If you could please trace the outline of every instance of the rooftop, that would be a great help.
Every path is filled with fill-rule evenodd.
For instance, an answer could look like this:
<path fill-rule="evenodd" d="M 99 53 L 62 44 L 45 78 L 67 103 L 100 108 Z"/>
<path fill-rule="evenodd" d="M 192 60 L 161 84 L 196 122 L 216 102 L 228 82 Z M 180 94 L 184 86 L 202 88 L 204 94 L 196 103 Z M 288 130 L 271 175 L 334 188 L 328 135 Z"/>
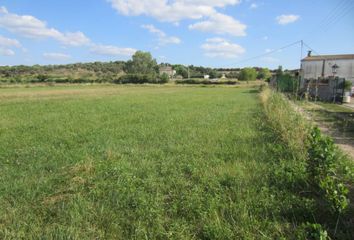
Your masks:
<path fill-rule="evenodd" d="M 335 60 L 350 59 L 354 59 L 354 54 L 342 54 L 338 55 L 320 55 L 308 56 L 301 60 L 304 61 L 311 61 L 328 60 Z"/>

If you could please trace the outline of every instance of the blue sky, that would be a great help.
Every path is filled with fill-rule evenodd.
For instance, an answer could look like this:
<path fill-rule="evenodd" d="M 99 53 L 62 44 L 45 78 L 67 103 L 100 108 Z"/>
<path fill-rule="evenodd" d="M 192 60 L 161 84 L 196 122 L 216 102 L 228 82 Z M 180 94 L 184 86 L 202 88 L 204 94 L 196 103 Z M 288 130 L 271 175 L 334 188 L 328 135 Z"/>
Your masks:
<path fill-rule="evenodd" d="M 354 53 L 354 2 L 350 0 L 258 0 L 97 0 L 63 0 L 59 1 L 37 0 L 0 0 L 0 65 L 60 64 L 78 62 L 128 60 L 136 50 L 150 51 L 159 62 L 164 62 L 199 65 L 214 67 L 233 67 L 256 66 L 275 68 L 279 65 L 289 68 L 298 68 L 301 53 L 299 44 L 293 46 L 266 56 L 259 57 L 249 61 L 243 60 L 266 53 L 297 41 L 302 40 L 320 54 Z M 303 53 L 307 50 L 305 46 Z"/>

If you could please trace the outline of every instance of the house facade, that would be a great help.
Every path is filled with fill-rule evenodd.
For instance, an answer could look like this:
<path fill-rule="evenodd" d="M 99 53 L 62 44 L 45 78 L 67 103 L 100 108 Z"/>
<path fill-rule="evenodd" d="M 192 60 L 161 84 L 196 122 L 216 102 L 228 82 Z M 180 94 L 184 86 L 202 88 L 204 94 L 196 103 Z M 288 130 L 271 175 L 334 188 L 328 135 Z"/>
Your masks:
<path fill-rule="evenodd" d="M 337 95 L 342 96 L 344 92 L 343 88 L 344 84 L 344 80 L 350 81 L 354 84 L 354 54 L 332 55 L 318 55 L 312 56 L 310 51 L 308 56 L 301 61 L 301 77 L 300 88 L 305 92 L 312 96 L 325 100 L 331 101 L 336 98 Z"/>
<path fill-rule="evenodd" d="M 159 68 L 159 72 L 161 75 L 165 73 L 166 74 L 171 78 L 173 78 L 173 77 L 176 73 L 175 69 L 174 71 L 173 68 L 170 66 L 160 66 Z"/>
<path fill-rule="evenodd" d="M 306 80 L 322 78 L 327 78 L 336 77 L 343 78 L 346 80 L 352 81 L 354 85 L 354 54 L 332 55 L 321 55 L 311 56 L 311 52 L 306 58 L 302 59 L 301 63 L 302 87 Z M 334 75 L 332 69 L 334 65 L 338 66 Z"/>

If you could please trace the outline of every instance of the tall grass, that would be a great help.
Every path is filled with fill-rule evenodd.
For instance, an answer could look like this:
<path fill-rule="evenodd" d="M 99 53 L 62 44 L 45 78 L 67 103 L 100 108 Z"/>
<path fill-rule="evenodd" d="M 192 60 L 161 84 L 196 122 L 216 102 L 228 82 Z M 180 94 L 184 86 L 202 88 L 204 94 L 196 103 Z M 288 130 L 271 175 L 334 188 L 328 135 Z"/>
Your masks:
<path fill-rule="evenodd" d="M 327 229 L 332 238 L 344 239 L 353 234 L 349 229 L 354 226 L 351 223 L 350 214 L 353 214 L 353 206 L 349 207 L 348 186 L 353 184 L 353 178 L 350 179 L 350 172 L 343 171 L 343 169 L 348 169 L 354 165 L 349 163 L 343 155 L 335 145 L 330 137 L 322 135 L 319 129 L 308 122 L 294 104 L 283 95 L 268 88 L 264 88 L 260 94 L 260 98 L 263 105 L 268 125 L 276 135 L 280 137 L 279 145 L 282 153 L 288 153 L 288 157 L 283 158 L 275 162 L 274 170 L 275 174 L 274 181 L 275 185 L 282 186 L 296 194 L 305 202 L 308 200 L 314 201 L 318 206 L 311 209 L 312 220 L 307 219 L 308 223 L 299 227 L 299 236 L 308 239 L 328 239 Z"/>
<path fill-rule="evenodd" d="M 263 105 L 266 117 L 267 117 L 268 123 L 272 130 L 284 141 L 294 154 L 301 158 L 306 157 L 306 153 L 308 141 L 308 137 L 310 132 L 311 126 L 304 118 L 301 114 L 295 110 L 295 106 L 283 95 L 279 93 L 275 92 L 268 88 L 265 88 L 260 94 L 260 98 Z"/>

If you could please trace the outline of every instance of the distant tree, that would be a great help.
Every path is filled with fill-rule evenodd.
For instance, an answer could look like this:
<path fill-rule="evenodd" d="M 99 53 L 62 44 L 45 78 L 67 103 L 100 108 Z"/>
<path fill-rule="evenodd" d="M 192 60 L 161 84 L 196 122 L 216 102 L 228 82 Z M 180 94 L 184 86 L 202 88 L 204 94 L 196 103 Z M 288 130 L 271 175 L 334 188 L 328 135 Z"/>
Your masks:
<path fill-rule="evenodd" d="M 227 78 L 232 79 L 239 79 L 239 72 L 235 71 L 232 71 L 226 74 L 226 76 Z"/>
<path fill-rule="evenodd" d="M 158 73 L 158 66 L 156 60 L 152 58 L 152 55 L 148 52 L 138 51 L 132 56 L 132 60 L 129 60 L 126 64 L 126 70 L 128 73 L 135 74 L 154 74 Z"/>
<path fill-rule="evenodd" d="M 158 82 L 163 83 L 167 83 L 169 81 L 169 77 L 167 73 L 163 73 L 160 77 L 160 81 Z"/>
<path fill-rule="evenodd" d="M 46 75 L 41 74 L 37 75 L 37 80 L 40 82 L 45 82 L 48 78 L 48 76 Z"/>
<path fill-rule="evenodd" d="M 221 74 L 214 69 L 210 69 L 212 70 L 209 70 L 208 75 L 209 75 L 211 79 L 218 78 L 222 77 L 221 76 Z"/>
<path fill-rule="evenodd" d="M 257 78 L 260 79 L 267 80 L 272 77 L 270 70 L 267 68 L 263 68 L 259 70 Z"/>
<path fill-rule="evenodd" d="M 186 67 L 182 65 L 176 65 L 175 64 L 174 69 L 176 72 L 176 74 L 182 76 L 183 78 L 187 78 L 188 76 L 188 71 L 187 67 Z"/>
<path fill-rule="evenodd" d="M 247 81 L 251 81 L 256 80 L 257 76 L 257 71 L 253 68 L 243 68 L 240 73 L 239 76 L 239 80 Z"/>
<path fill-rule="evenodd" d="M 283 67 L 281 66 L 279 66 L 276 72 L 277 77 L 278 76 L 282 76 L 284 74 L 283 69 Z"/>

